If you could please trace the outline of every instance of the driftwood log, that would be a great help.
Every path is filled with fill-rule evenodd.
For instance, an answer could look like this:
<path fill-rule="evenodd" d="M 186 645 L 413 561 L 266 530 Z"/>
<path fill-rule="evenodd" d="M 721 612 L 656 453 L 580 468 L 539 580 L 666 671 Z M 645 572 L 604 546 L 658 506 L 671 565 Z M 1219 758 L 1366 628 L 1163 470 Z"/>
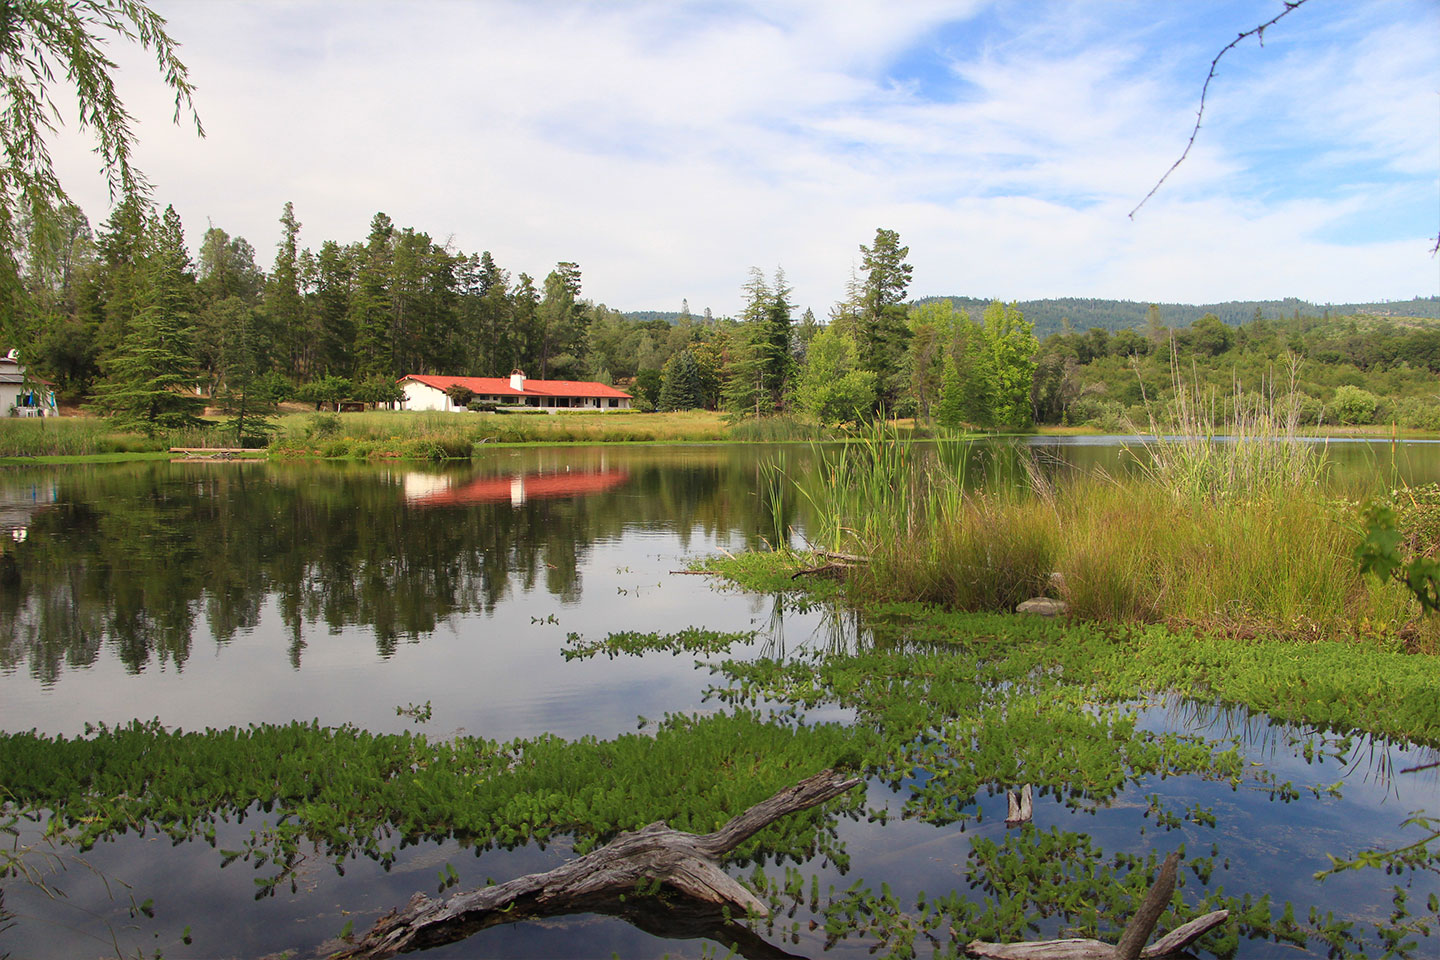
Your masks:
<path fill-rule="evenodd" d="M 1180 858 L 1179 852 L 1172 852 L 1166 859 L 1158 877 L 1139 909 L 1124 930 L 1118 945 L 1111 945 L 1098 940 L 1079 938 L 1007 944 L 973 941 L 965 947 L 968 956 L 993 960 L 1159 960 L 1177 955 L 1191 943 L 1228 919 L 1228 911 L 1223 910 L 1206 914 L 1178 927 L 1148 947 L 1144 947 L 1173 894 Z"/>
<path fill-rule="evenodd" d="M 737 945 L 747 956 L 787 957 L 754 936 L 726 919 L 724 913 L 769 915 L 766 905 L 719 867 L 719 858 L 777 819 L 817 805 L 846 792 L 861 781 L 857 778 L 827 769 L 745 810 L 712 834 L 696 835 L 674 830 L 661 821 L 621 834 L 606 846 L 549 871 L 462 893 L 442 901 L 417 893 L 408 904 L 381 918 L 365 936 L 332 956 L 346 958 L 380 958 L 457 941 L 489 927 L 522 920 L 584 912 L 617 914 L 645 929 L 668 926 L 655 915 L 671 911 L 638 906 L 647 899 L 654 908 L 655 898 L 631 897 L 641 885 L 656 882 L 688 899 L 680 913 L 690 915 L 692 936 L 706 936 Z"/>

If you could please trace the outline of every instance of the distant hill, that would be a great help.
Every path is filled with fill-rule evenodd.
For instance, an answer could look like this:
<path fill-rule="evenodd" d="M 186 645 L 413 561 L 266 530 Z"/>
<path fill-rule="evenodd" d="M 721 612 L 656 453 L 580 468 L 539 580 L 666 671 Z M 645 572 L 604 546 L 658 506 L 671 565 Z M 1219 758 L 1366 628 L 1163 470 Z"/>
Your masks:
<path fill-rule="evenodd" d="M 1237 301 L 1197 305 L 1166 303 L 1158 304 L 1162 321 L 1171 328 L 1187 328 L 1207 313 L 1211 313 L 1227 324 L 1235 326 L 1254 321 L 1257 309 L 1270 320 L 1299 315 L 1316 317 L 1367 315 L 1440 320 L 1440 296 L 1410 300 L 1369 303 L 1316 305 L 1293 297 L 1278 301 Z M 1095 326 L 1113 332 L 1123 329 L 1144 327 L 1149 303 L 1119 300 L 1062 298 L 1018 302 L 1018 307 L 1027 320 L 1034 324 L 1036 333 L 1040 338 L 1061 331 L 1063 319 L 1068 319 L 1072 328 L 1081 333 Z M 918 304 L 948 299 L 959 308 L 965 308 L 976 321 L 991 300 L 971 297 L 923 297 Z"/>
<path fill-rule="evenodd" d="M 1297 314 L 1315 317 L 1369 315 L 1380 317 L 1416 318 L 1440 321 L 1440 296 L 1401 301 L 1319 305 L 1295 298 L 1273 301 L 1237 301 L 1198 305 L 1167 303 L 1158 304 L 1162 321 L 1171 328 L 1187 328 L 1207 313 L 1212 313 L 1226 324 L 1237 326 L 1254 321 L 1257 308 L 1268 319 L 1290 318 Z M 1041 338 L 1061 331 L 1063 319 L 1068 319 L 1072 328 L 1080 333 L 1097 326 L 1110 332 L 1128 328 L 1143 328 L 1149 303 L 1120 300 L 1076 298 L 1019 301 L 1018 306 L 1025 318 L 1034 324 L 1036 334 Z M 948 299 L 958 308 L 966 309 L 975 320 L 979 319 L 990 299 L 957 296 L 920 298 L 916 304 Z M 677 311 L 629 311 L 622 314 L 629 320 L 643 322 L 660 320 L 673 324 L 680 315 Z"/>

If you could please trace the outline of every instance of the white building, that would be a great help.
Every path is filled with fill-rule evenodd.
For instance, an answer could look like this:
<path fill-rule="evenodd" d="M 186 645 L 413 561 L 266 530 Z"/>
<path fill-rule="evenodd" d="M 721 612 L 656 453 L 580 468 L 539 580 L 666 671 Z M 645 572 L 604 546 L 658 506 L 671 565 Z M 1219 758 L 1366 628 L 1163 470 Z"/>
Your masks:
<path fill-rule="evenodd" d="M 11 416 L 56 416 L 58 412 L 54 393 L 48 381 L 32 377 L 27 380 L 23 366 L 19 363 L 17 351 L 11 349 L 0 361 L 0 414 Z"/>
<path fill-rule="evenodd" d="M 522 371 L 515 370 L 508 379 L 425 375 L 408 375 L 398 380 L 406 396 L 400 403 L 401 409 L 451 411 L 466 409 L 463 405 L 456 405 L 446 391 L 458 386 L 470 390 L 476 400 L 492 402 L 502 406 L 527 408 L 552 412 L 564 409 L 610 411 L 631 409 L 632 395 L 598 382 L 527 379 Z"/>

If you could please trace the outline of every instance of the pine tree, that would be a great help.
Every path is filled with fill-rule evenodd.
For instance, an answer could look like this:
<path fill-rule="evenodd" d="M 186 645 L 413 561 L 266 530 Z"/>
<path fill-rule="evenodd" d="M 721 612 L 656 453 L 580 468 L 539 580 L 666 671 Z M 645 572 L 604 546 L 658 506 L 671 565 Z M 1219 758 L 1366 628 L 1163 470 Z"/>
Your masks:
<path fill-rule="evenodd" d="M 228 416 L 225 429 L 232 432 L 235 446 L 245 446 L 247 439 L 263 438 L 269 431 L 276 408 L 272 379 L 262 374 L 262 360 L 267 348 L 267 338 L 254 310 L 238 298 L 231 298 L 218 305 L 225 321 L 221 345 L 221 368 L 223 372 L 223 384 L 215 396 L 216 403 Z"/>
<path fill-rule="evenodd" d="M 696 409 L 704 406 L 704 394 L 699 366 L 693 353 L 687 349 L 672 357 L 664 369 L 658 404 L 658 410 L 667 411 Z"/>
<path fill-rule="evenodd" d="M 734 416 L 764 416 L 782 407 L 795 370 L 790 293 L 783 269 L 777 268 L 773 282 L 768 282 L 760 269 L 752 266 L 749 279 L 743 288 L 746 296 L 741 323 L 732 342 L 727 364 L 723 396 L 725 408 Z"/>
<path fill-rule="evenodd" d="M 544 294 L 537 311 L 540 376 L 543 380 L 550 376 L 552 366 L 557 368 L 556 373 L 567 374 L 573 373 L 584 353 L 585 329 L 588 316 L 585 305 L 580 299 L 581 277 L 579 266 L 572 262 L 560 262 L 544 281 Z"/>
<path fill-rule="evenodd" d="M 391 274 L 394 256 L 394 226 L 389 217 L 381 211 L 374 216 L 367 242 L 361 253 L 355 291 L 350 303 L 350 321 L 355 330 L 355 365 L 357 376 L 394 376 L 393 307 L 390 296 Z"/>
<path fill-rule="evenodd" d="M 173 207 L 167 207 L 162 219 L 151 221 L 148 233 L 149 250 L 144 269 L 146 288 L 142 308 L 131 324 L 122 345 L 106 366 L 106 381 L 100 389 L 99 402 L 117 425 L 153 435 L 160 431 L 196 425 L 203 402 L 193 393 L 197 372 L 190 352 L 193 329 L 194 284 L 180 220 Z"/>
<path fill-rule="evenodd" d="M 314 302 L 318 340 L 314 373 L 322 377 L 350 376 L 354 369 L 354 355 L 355 329 L 350 305 L 353 268 L 350 253 L 333 241 L 327 240 L 322 244 L 316 263 Z"/>
<path fill-rule="evenodd" d="M 291 377 L 307 376 L 310 372 L 308 360 L 313 353 L 315 339 L 306 327 L 304 306 L 301 296 L 299 281 L 298 236 L 301 225 L 295 217 L 292 203 L 286 201 L 279 221 L 283 229 L 266 293 L 265 304 L 275 348 L 276 359 L 282 372 Z"/>
<path fill-rule="evenodd" d="M 909 248 L 901 245 L 896 231 L 878 227 L 872 246 L 861 245 L 863 281 L 855 317 L 862 368 L 875 374 L 877 386 L 877 403 L 881 409 L 893 409 L 901 390 L 901 364 L 907 336 L 905 299 L 913 268 L 905 260 Z"/>
<path fill-rule="evenodd" d="M 538 328 L 539 293 L 532 278 L 522 271 L 519 276 L 512 294 L 513 308 L 513 320 L 510 326 L 515 367 L 532 372 L 539 369 L 539 362 L 541 334 Z"/>

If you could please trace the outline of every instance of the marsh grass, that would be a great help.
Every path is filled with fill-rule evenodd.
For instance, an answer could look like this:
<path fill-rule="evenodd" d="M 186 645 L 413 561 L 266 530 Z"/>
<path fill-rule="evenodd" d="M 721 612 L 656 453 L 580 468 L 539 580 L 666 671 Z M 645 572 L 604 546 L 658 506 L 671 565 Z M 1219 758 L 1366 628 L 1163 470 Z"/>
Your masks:
<path fill-rule="evenodd" d="M 273 449 L 278 456 L 371 459 L 390 458 L 449 459 L 470 457 L 476 447 L 492 443 L 714 442 L 728 439 L 731 429 L 717 412 L 693 411 L 662 414 L 616 413 L 492 414 L 467 412 L 379 411 L 335 414 L 317 413 L 291 414 L 281 419 Z"/>
<path fill-rule="evenodd" d="M 228 435 L 222 424 L 207 422 L 199 427 L 162 433 L 151 437 L 119 430 L 104 419 L 92 417 L 63 417 L 59 418 L 0 418 L 0 457 L 89 456 L 166 451 L 173 446 L 198 447 L 232 445 L 233 435 Z"/>
<path fill-rule="evenodd" d="M 1273 376 L 1266 378 L 1257 394 L 1246 393 L 1236 381 L 1230 396 L 1222 398 L 1216 391 L 1206 391 L 1196 379 L 1188 385 L 1180 373 L 1177 359 L 1172 355 L 1173 398 L 1164 413 L 1146 399 L 1148 431 L 1155 439 L 1141 447 L 1126 448 L 1150 480 L 1171 490 L 1177 497 L 1209 502 L 1288 497 L 1323 483 L 1327 475 L 1326 450 L 1300 433 L 1297 384 L 1299 364 L 1293 357 L 1289 364 L 1289 390 L 1280 396 Z M 1132 434 L 1146 432 L 1133 422 L 1128 424 Z M 1217 426 L 1224 428 L 1224 435 L 1216 435 Z"/>
<path fill-rule="evenodd" d="M 1089 473 L 1053 483 L 1024 448 L 1004 448 L 985 459 L 962 443 L 913 444 L 879 433 L 835 451 L 820 450 L 815 471 L 797 481 L 801 494 L 815 506 L 811 536 L 819 547 L 869 556 L 870 560 L 851 574 L 846 590 L 861 602 L 921 601 L 956 610 L 1010 610 L 1029 597 L 1059 594 L 1076 617 L 1106 621 L 1164 622 L 1245 637 L 1262 633 L 1304 640 L 1359 637 L 1411 649 L 1440 651 L 1440 625 L 1422 617 L 1401 588 L 1362 576 L 1351 554 L 1361 535 L 1356 506 L 1369 491 L 1337 491 L 1328 481 L 1322 456 L 1278 454 L 1272 436 L 1257 428 L 1246 443 L 1167 460 L 1128 478 Z"/>

